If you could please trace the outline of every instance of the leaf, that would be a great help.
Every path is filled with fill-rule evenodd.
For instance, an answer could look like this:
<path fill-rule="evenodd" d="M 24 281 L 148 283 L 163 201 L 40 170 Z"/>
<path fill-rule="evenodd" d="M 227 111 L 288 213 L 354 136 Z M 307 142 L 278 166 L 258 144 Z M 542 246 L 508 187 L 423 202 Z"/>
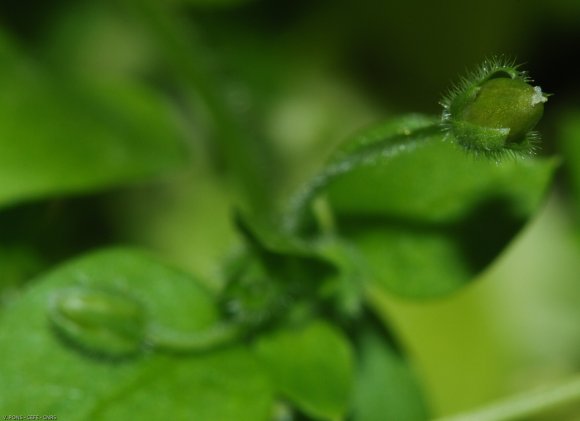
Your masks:
<path fill-rule="evenodd" d="M 561 120 L 559 126 L 559 145 L 563 153 L 564 162 L 565 168 L 575 207 L 575 213 L 577 221 L 580 221 L 580 110 L 576 109 L 567 113 Z"/>
<path fill-rule="evenodd" d="M 369 147 L 377 146 L 379 147 L 394 143 L 395 141 L 403 139 L 406 143 L 406 139 L 413 138 L 415 133 L 419 130 L 431 127 L 439 121 L 430 116 L 419 114 L 408 114 L 379 123 L 357 133 L 350 139 L 341 144 L 329 162 L 338 162 L 358 151 L 366 152 Z"/>
<path fill-rule="evenodd" d="M 20 413 L 33 406 L 39 413 L 54 414 L 67 419 L 115 419 L 120 415 L 143 416 L 174 414 L 185 418 L 209 421 L 239 419 L 251 421 L 268 419 L 271 405 L 271 389 L 265 376 L 256 365 L 254 358 L 244 348 L 236 347 L 214 353 L 195 356 L 148 353 L 114 361 L 93 356 L 62 341 L 49 326 L 48 311 L 52 297 L 62 290 L 100 288 L 129 296 L 142 303 L 149 321 L 180 332 L 202 330 L 216 321 L 217 312 L 210 294 L 193 278 L 156 262 L 144 253 L 116 248 L 93 254 L 72 262 L 39 279 L 0 315 L 0 408 L 11 413 Z"/>
<path fill-rule="evenodd" d="M 169 415 L 176 419 L 192 419 L 204 421 L 226 421 L 237 420 L 246 421 L 269 420 L 272 409 L 272 397 L 270 387 L 255 360 L 244 349 L 237 348 L 185 360 L 161 358 L 146 371 L 129 387 L 93 409 L 91 419 L 115 420 L 134 416 L 138 414 L 156 419 L 164 419 Z"/>
<path fill-rule="evenodd" d="M 136 181 L 176 166 L 183 160 L 184 151 L 171 109 L 158 97 L 142 85 L 126 82 L 104 86 L 87 86 L 74 80 L 62 78 L 22 55 L 4 34 L 0 32 L 0 92 L 0 149 L 0 206 L 47 196 L 89 191 Z"/>
<path fill-rule="evenodd" d="M 420 421 L 429 419 L 428 410 L 414 374 L 405 359 L 395 351 L 389 343 L 374 332 L 367 330 L 359 335 L 359 361 L 353 407 L 353 420 L 358 421 Z"/>
<path fill-rule="evenodd" d="M 257 341 L 255 348 L 257 354 L 268 371 L 277 390 L 300 409 L 313 417 L 333 420 L 342 419 L 348 409 L 353 372 L 353 366 L 351 350 L 347 341 L 340 333 L 331 326 L 322 322 L 314 322 L 302 328 L 276 332 Z"/>
<path fill-rule="evenodd" d="M 314 198 L 325 197 L 338 235 L 352 244 L 359 252 L 362 267 L 367 271 L 366 279 L 397 294 L 414 298 L 436 297 L 450 293 L 465 285 L 497 257 L 539 205 L 556 165 L 556 160 L 544 159 L 528 160 L 515 158 L 498 163 L 473 158 L 443 140 L 438 128 L 429 124 L 429 120 L 412 116 L 402 118 L 398 125 L 391 122 L 358 137 L 312 181 L 308 187 L 297 195 L 288 217 L 295 231 L 303 236 L 312 232 L 317 217 L 308 211 Z"/>

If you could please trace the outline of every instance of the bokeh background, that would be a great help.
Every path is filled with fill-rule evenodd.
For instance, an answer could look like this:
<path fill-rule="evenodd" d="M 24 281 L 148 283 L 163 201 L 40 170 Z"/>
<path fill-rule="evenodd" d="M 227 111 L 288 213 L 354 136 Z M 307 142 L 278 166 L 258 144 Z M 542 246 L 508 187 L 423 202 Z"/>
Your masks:
<path fill-rule="evenodd" d="M 183 45 L 162 37 L 152 16 L 143 16 L 132 1 L 45 0 L 35 1 L 3 0 L 0 4 L 0 46 L 12 45 L 0 61 L 0 155 L 10 156 L 10 145 L 18 142 L 24 127 L 29 138 L 46 145 L 56 136 L 68 136 L 72 145 L 101 141 L 94 122 L 66 112 L 48 113 L 82 92 L 117 106 L 104 117 L 99 105 L 93 111 L 125 130 L 125 111 L 131 108 L 132 133 L 153 132 L 160 138 L 179 139 L 187 158 L 175 166 L 160 157 L 155 177 L 141 178 L 148 171 L 126 174 L 122 189 L 107 180 L 88 186 L 72 183 L 63 191 L 52 191 L 45 186 L 2 202 L 0 213 L 0 292 L 4 306 L 17 296 L 20 287 L 39 273 L 68 258 L 97 247 L 122 243 L 147 247 L 177 265 L 203 277 L 211 286 L 224 256 L 240 241 L 231 224 L 232 178 L 228 171 L 228 157 L 195 92 L 184 80 L 197 65 L 217 71 L 212 80 L 244 117 L 244 126 L 263 134 L 263 140 L 247 147 L 276 163 L 272 178 L 283 192 L 310 176 L 338 143 L 363 126 L 406 112 L 440 113 L 439 98 L 457 77 L 489 56 L 503 54 L 518 60 L 545 92 L 552 93 L 539 128 L 543 136 L 542 154 L 561 156 L 562 164 L 543 207 L 495 264 L 470 286 L 449 298 L 421 303 L 385 297 L 383 307 L 412 358 L 436 415 L 447 415 L 474 408 L 514 394 L 566 380 L 580 372 L 580 106 L 580 4 L 577 0 L 399 1 L 356 0 L 155 0 L 178 17 Z M 54 169 L 38 162 L 53 161 L 58 168 L 60 151 L 47 148 L 42 155 L 1 164 L 18 166 L 41 179 L 51 179 Z M 538 417 L 547 420 L 580 418 L 580 404 Z M 39 91 L 21 74 L 31 71 L 42 74 L 47 88 Z M 160 103 L 170 115 L 163 119 L 154 111 Z M 9 190 L 14 181 L 1 178 L 0 189 Z M 81 175 L 86 163 L 79 159 L 73 166 Z"/>

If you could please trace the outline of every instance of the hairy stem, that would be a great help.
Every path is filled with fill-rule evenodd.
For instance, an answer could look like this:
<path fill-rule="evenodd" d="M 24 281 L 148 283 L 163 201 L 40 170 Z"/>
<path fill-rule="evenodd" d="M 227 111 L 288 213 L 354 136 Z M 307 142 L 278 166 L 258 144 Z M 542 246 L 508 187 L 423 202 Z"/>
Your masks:
<path fill-rule="evenodd" d="M 313 201 L 315 197 L 337 178 L 358 166 L 372 165 L 379 154 L 382 158 L 394 156 L 404 151 L 415 148 L 436 136 L 441 134 L 442 128 L 438 121 L 428 125 L 401 133 L 394 134 L 381 139 L 361 148 L 342 159 L 338 159 L 332 162 L 300 192 L 294 196 L 288 208 L 287 216 L 284 221 L 286 231 L 296 231 L 305 216 L 304 213 L 308 208 L 305 204 Z"/>

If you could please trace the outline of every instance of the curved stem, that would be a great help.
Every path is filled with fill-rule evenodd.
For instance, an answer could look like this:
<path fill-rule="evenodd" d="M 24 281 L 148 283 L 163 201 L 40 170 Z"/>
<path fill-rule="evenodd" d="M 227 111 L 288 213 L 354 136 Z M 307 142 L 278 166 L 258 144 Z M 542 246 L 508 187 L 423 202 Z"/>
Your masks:
<path fill-rule="evenodd" d="M 155 349 L 166 352 L 177 353 L 196 353 L 203 352 L 221 347 L 229 344 L 243 336 L 244 332 L 240 325 L 222 323 L 201 331 L 195 332 L 185 332 L 165 331 L 160 328 L 154 328 L 149 334 L 147 338 L 147 343 Z"/>
<path fill-rule="evenodd" d="M 435 421 L 509 421 L 522 420 L 545 411 L 561 407 L 574 402 L 580 402 L 580 376 L 562 384 L 547 389 L 530 392 L 501 401 L 471 412 L 467 412 L 448 417 L 441 418 Z"/>
<path fill-rule="evenodd" d="M 436 136 L 441 134 L 442 129 L 439 121 L 401 133 L 392 134 L 376 140 L 350 153 L 345 157 L 332 162 L 300 192 L 295 196 L 289 206 L 287 215 L 284 219 L 285 229 L 289 231 L 295 231 L 303 218 L 303 213 L 306 209 L 305 203 L 312 201 L 319 193 L 340 176 L 351 171 L 355 167 L 369 165 L 376 161 L 377 157 L 386 158 L 395 156 L 405 151 L 415 148 Z"/>

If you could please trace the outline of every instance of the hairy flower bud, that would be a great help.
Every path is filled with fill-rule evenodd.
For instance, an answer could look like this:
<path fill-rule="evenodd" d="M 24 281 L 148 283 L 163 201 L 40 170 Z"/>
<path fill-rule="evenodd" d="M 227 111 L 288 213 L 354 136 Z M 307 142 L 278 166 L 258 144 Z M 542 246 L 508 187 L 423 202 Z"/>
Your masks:
<path fill-rule="evenodd" d="M 512 63 L 497 59 L 484 63 L 479 70 L 466 78 L 445 97 L 442 103 L 444 109 L 442 123 L 448 134 L 461 146 L 471 151 L 496 157 L 506 152 L 528 155 L 533 153 L 539 136 L 533 129 L 543 115 L 543 103 L 547 101 L 547 97 L 539 87 L 530 85 L 531 80 Z"/>

